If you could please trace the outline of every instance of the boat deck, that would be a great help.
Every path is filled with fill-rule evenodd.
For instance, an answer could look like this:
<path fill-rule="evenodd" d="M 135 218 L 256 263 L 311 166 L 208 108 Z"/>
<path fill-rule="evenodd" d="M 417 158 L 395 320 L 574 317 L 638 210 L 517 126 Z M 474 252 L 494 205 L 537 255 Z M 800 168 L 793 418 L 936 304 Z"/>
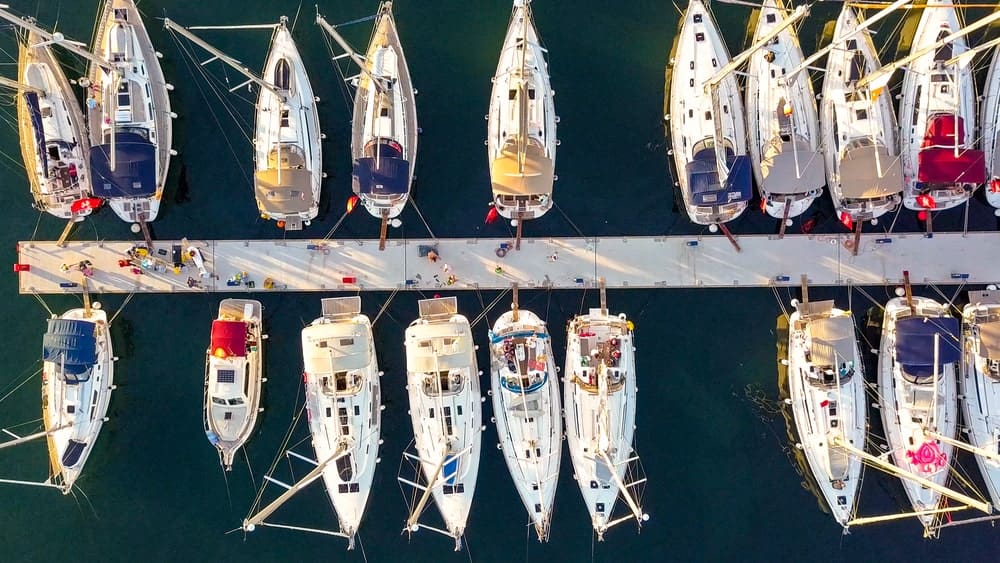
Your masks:
<path fill-rule="evenodd" d="M 439 289 L 462 290 L 507 288 L 516 281 L 522 288 L 578 289 L 595 286 L 601 276 L 609 288 L 762 287 L 798 284 L 802 273 L 808 276 L 810 285 L 880 285 L 900 282 L 902 270 L 908 269 L 915 283 L 951 284 L 1000 282 L 1000 260 L 990 259 L 982 251 L 993 246 L 997 233 L 947 233 L 926 237 L 921 234 L 863 235 L 857 257 L 847 247 L 854 235 L 741 236 L 739 254 L 723 236 L 682 237 L 559 238 L 523 240 L 520 252 L 513 249 L 509 239 L 390 240 L 380 253 L 377 240 L 299 240 L 157 241 L 148 259 L 130 261 L 129 251 L 142 243 L 130 241 L 79 241 L 60 247 L 54 242 L 21 242 L 18 249 L 19 289 L 21 293 L 57 294 L 82 292 L 82 262 L 89 261 L 88 287 L 93 291 L 108 293 L 162 293 L 191 292 L 415 290 Z M 202 275 L 187 254 L 189 245 L 199 248 L 208 275 Z M 427 258 L 427 249 L 436 247 L 437 261 Z"/>

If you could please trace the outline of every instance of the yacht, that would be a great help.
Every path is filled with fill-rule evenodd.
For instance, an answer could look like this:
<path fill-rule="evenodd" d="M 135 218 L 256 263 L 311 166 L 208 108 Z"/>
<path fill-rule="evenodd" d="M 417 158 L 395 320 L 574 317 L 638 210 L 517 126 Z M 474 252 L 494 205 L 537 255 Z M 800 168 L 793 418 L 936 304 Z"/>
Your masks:
<path fill-rule="evenodd" d="M 959 388 L 964 421 L 968 429 L 968 440 L 975 449 L 974 453 L 993 505 L 1000 506 L 1000 293 L 995 290 L 969 292 L 969 304 L 964 307 L 962 318 L 963 356 Z"/>

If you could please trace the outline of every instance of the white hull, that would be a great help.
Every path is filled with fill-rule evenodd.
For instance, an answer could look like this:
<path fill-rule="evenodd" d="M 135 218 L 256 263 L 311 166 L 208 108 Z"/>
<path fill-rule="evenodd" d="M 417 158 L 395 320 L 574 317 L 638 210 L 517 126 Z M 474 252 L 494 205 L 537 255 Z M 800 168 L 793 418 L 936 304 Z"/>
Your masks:
<path fill-rule="evenodd" d="M 833 308 L 819 314 L 803 315 L 798 311 L 792 313 L 789 320 L 788 369 L 789 394 L 797 433 L 810 469 L 835 521 L 846 528 L 855 515 L 863 467 L 861 459 L 833 446 L 830 442 L 835 438 L 859 449 L 864 449 L 866 432 L 866 409 L 863 364 L 854 333 L 853 318 L 848 312 Z M 850 338 L 845 334 L 849 324 Z M 835 332 L 844 329 L 839 335 Z"/>
<path fill-rule="evenodd" d="M 668 99 L 669 109 L 669 132 L 678 183 L 688 217 L 696 224 L 707 225 L 732 221 L 746 210 L 749 197 L 730 199 L 725 192 L 701 196 L 702 201 L 696 201 L 692 191 L 693 187 L 686 171 L 698 151 L 712 149 L 717 132 L 721 135 L 723 145 L 735 156 L 747 155 L 746 132 L 743 103 L 736 73 L 723 77 L 717 88 L 721 111 L 718 116 L 718 132 L 715 120 L 705 120 L 704 115 L 714 113 L 712 99 L 705 91 L 704 83 L 731 60 L 728 51 L 711 13 L 700 0 L 691 0 L 676 41 Z M 695 41 L 699 34 L 705 38 L 701 41 Z"/>
<path fill-rule="evenodd" d="M 617 519 L 613 516 L 615 505 L 622 491 L 619 484 L 626 481 L 626 472 L 632 459 L 636 409 L 636 381 L 633 336 L 625 317 L 602 314 L 600 309 L 591 309 L 589 314 L 575 317 L 567 327 L 567 355 L 564 373 L 564 407 L 567 437 L 576 480 L 591 518 L 593 528 L 600 538 Z"/>
<path fill-rule="evenodd" d="M 91 365 L 87 380 L 71 384 L 63 376 L 64 359 L 60 358 L 58 362 L 48 361 L 43 362 L 42 387 L 42 405 L 45 430 L 52 432 L 47 436 L 52 480 L 67 495 L 82 472 L 101 430 L 108 408 L 113 386 L 113 349 L 106 312 L 93 309 L 89 317 L 85 317 L 85 309 L 73 309 L 62 315 L 60 319 L 82 320 L 92 324 L 96 347 L 96 361 Z"/>
<path fill-rule="evenodd" d="M 828 53 L 820 109 L 820 123 L 823 141 L 827 180 L 834 206 L 838 213 L 846 213 L 855 221 L 875 219 L 895 209 L 901 201 L 902 180 L 899 174 L 898 129 L 890 95 L 886 93 L 873 97 L 866 90 L 854 92 L 853 83 L 882 67 L 871 34 L 866 30 L 844 39 L 858 27 L 859 21 L 853 7 L 845 4 L 837 21 L 833 41 L 837 46 Z M 849 169 L 857 153 L 863 153 L 867 147 L 877 147 L 875 162 L 856 172 Z M 852 182 L 862 185 L 844 185 Z"/>
<path fill-rule="evenodd" d="M 326 489 L 339 521 L 340 530 L 352 543 L 362 521 L 370 494 L 377 464 L 380 439 L 380 419 L 381 405 L 378 367 L 371 324 L 368 317 L 360 312 L 360 299 L 356 299 L 359 307 L 343 315 L 327 315 L 324 306 L 324 315 L 302 330 L 302 345 L 305 368 L 306 403 L 313 446 L 319 464 L 337 458 L 323 469 L 322 474 Z"/>
<path fill-rule="evenodd" d="M 277 203 L 264 203 L 260 192 L 269 190 L 257 186 L 258 207 L 263 218 L 284 222 L 286 230 L 299 230 L 318 215 L 322 174 L 321 134 L 314 93 L 303 63 L 290 32 L 283 20 L 275 29 L 262 77 L 286 95 L 284 100 L 269 89 L 261 88 L 258 95 L 254 134 L 255 173 L 260 174 L 277 169 L 291 170 L 304 177 L 293 188 L 285 187 L 286 193 L 278 196 Z M 289 172 L 283 180 L 280 171 L 273 180 L 279 183 L 292 177 Z"/>
<path fill-rule="evenodd" d="M 977 301 L 965 306 L 963 313 L 963 361 L 959 388 L 964 422 L 968 429 L 968 439 L 972 446 L 991 452 L 996 456 L 1000 442 L 1000 370 L 997 366 L 997 326 L 1000 322 L 1000 295 L 994 294 L 974 300 L 970 291 L 970 300 Z M 1000 461 L 977 454 L 976 460 L 988 490 L 993 506 L 1000 506 Z M 984 332 L 992 335 L 983 338 Z M 992 325 L 992 330 L 987 330 L 987 325 Z"/>
<path fill-rule="evenodd" d="M 38 89 L 37 98 L 45 144 L 38 147 L 37 132 L 32 124 L 30 109 L 23 92 L 17 93 L 17 109 L 22 153 L 36 207 L 60 218 L 78 221 L 91 213 L 89 205 L 74 213 L 72 203 L 91 196 L 88 156 L 90 145 L 83 116 L 76 98 L 60 66 L 54 57 L 50 46 L 30 47 L 42 42 L 41 37 L 30 34 L 19 44 L 18 81 Z M 40 155 L 43 151 L 46 155 L 44 166 Z"/>
<path fill-rule="evenodd" d="M 481 448 L 482 419 L 479 377 L 471 329 L 467 318 L 453 311 L 449 314 L 423 316 L 410 324 L 405 333 L 407 364 L 407 386 L 416 453 L 425 481 L 444 522 L 444 532 L 458 541 L 463 536 L 471 507 L 477 481 Z"/>
<path fill-rule="evenodd" d="M 171 154 L 172 127 L 167 86 L 158 60 L 137 8 L 132 0 L 106 0 L 99 18 L 94 42 L 94 52 L 114 64 L 124 76 L 122 82 L 127 82 L 130 95 L 129 106 L 119 106 L 115 100 L 119 98 L 115 77 L 91 62 L 88 73 L 97 105 L 88 112 L 92 148 L 102 144 L 113 130 L 139 131 L 155 148 L 155 192 L 149 197 L 117 197 L 109 199 L 108 204 L 122 220 L 128 222 L 153 222 L 158 214 Z M 94 176 L 95 192 L 100 179 Z M 111 107 L 117 108 L 111 116 Z M 119 19 L 123 13 L 126 19 Z"/>
<path fill-rule="evenodd" d="M 765 202 L 765 212 L 776 218 L 788 217 L 793 218 L 803 213 L 821 193 L 825 180 L 823 172 L 823 158 L 819 153 L 820 136 L 815 98 L 808 72 L 799 72 L 790 84 L 786 84 L 783 76 L 805 60 L 794 28 L 787 28 L 778 34 L 773 42 L 749 59 L 746 99 L 749 145 L 755 179 Z M 755 42 L 776 27 L 789 15 L 782 0 L 765 0 L 759 14 L 753 41 Z"/>
<path fill-rule="evenodd" d="M 958 419 L 956 372 L 954 364 L 945 364 L 935 377 L 916 385 L 904 377 L 900 363 L 896 361 L 896 324 L 900 317 L 910 315 L 904 298 L 894 298 L 887 303 L 883 320 L 878 369 L 878 384 L 883 425 L 893 462 L 896 466 L 943 486 L 947 483 L 953 452 L 952 445 L 926 437 L 924 429 L 955 439 Z M 903 478 L 902 484 L 915 512 L 938 509 L 941 498 L 940 493 Z M 947 316 L 948 312 L 933 300 L 914 296 L 913 300 L 918 316 L 931 318 Z M 926 464 L 916 463 L 912 454 L 930 442 L 944 457 L 938 456 L 934 463 Z M 934 524 L 936 516 L 932 514 L 919 517 L 926 530 Z"/>
<path fill-rule="evenodd" d="M 948 135 L 948 147 L 958 146 L 960 151 L 973 148 L 976 137 L 976 97 L 975 82 L 970 64 L 955 64 L 943 66 L 943 62 L 968 50 L 967 40 L 963 37 L 950 42 L 950 47 L 929 53 L 911 62 L 904 73 L 899 114 L 901 129 L 901 143 L 900 148 L 904 177 L 903 203 L 907 209 L 924 210 L 917 200 L 919 194 L 932 196 L 935 210 L 945 210 L 962 204 L 970 198 L 977 185 L 968 183 L 929 183 L 921 190 L 918 186 L 919 157 L 931 117 L 938 115 L 949 115 L 961 119 L 964 124 L 964 135 L 957 139 L 954 132 Z M 915 51 L 932 44 L 943 36 L 959 30 L 962 26 L 956 11 L 949 0 L 929 0 L 927 4 L 942 4 L 932 9 L 924 9 L 910 50 Z"/>
<path fill-rule="evenodd" d="M 553 173 L 557 146 L 554 95 L 550 82 L 548 65 L 533 22 L 529 0 L 514 0 L 513 10 L 492 84 L 488 121 L 487 149 L 493 187 L 493 202 L 498 214 L 507 219 L 532 219 L 541 217 L 553 206 Z M 537 159 L 539 170 L 530 170 L 531 162 L 526 163 L 521 170 L 500 165 L 518 146 L 525 147 L 528 155 L 524 159 Z M 512 182 L 510 177 L 520 175 L 523 179 L 519 182 Z"/>
<path fill-rule="evenodd" d="M 532 312 L 520 310 L 515 322 L 513 312 L 506 312 L 496 321 L 490 334 L 491 384 L 494 414 L 502 451 L 515 486 L 534 525 L 540 541 L 547 541 L 559 472 L 563 435 L 557 371 L 550 336 L 544 323 Z"/>
<path fill-rule="evenodd" d="M 230 470 L 236 453 L 249 439 L 256 425 L 260 404 L 263 375 L 263 339 L 267 337 L 262 332 L 262 306 L 258 300 L 226 299 L 221 302 L 217 319 L 218 323 L 213 323 L 212 341 L 206 355 L 206 373 L 204 399 L 204 423 L 206 434 L 219 453 L 221 463 L 226 470 Z M 235 341 L 222 338 L 216 341 L 216 325 L 236 327 Z M 237 350 L 230 349 L 231 342 Z"/>
<path fill-rule="evenodd" d="M 981 109 L 982 125 L 982 149 L 985 154 L 985 160 L 987 169 L 985 194 L 988 202 L 995 208 L 1000 208 L 1000 126 L 1000 71 L 1000 50 L 994 50 L 987 77 L 985 91 Z"/>

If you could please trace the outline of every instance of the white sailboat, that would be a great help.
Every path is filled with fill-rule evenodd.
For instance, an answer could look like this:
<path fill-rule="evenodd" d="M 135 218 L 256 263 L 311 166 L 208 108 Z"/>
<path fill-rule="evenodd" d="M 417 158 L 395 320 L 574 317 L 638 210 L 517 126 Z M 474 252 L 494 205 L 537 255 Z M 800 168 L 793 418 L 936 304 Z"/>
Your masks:
<path fill-rule="evenodd" d="M 984 94 L 980 110 L 981 124 L 982 147 L 986 168 L 986 182 L 985 195 L 990 205 L 998 209 L 994 212 L 1000 216 L 1000 49 L 996 49 L 994 53 L 989 66 Z"/>
<path fill-rule="evenodd" d="M 809 302 L 804 290 L 803 302 L 792 301 L 795 310 L 789 317 L 788 365 L 789 398 L 801 447 L 816 482 L 835 520 L 846 529 L 856 513 L 863 467 L 862 460 L 835 445 L 843 442 L 864 450 L 867 422 L 863 365 L 855 335 L 854 319 L 850 312 L 836 308 L 832 301 Z"/>
<path fill-rule="evenodd" d="M 28 31 L 19 37 L 18 83 L 3 80 L 4 85 L 20 90 L 17 96 L 17 111 L 23 161 L 27 172 L 35 207 L 59 218 L 80 221 L 100 204 L 100 200 L 91 197 L 91 190 L 88 158 L 90 145 L 85 122 L 77 100 L 61 67 L 55 58 L 51 47 L 33 32 Z"/>
<path fill-rule="evenodd" d="M 961 358 L 959 345 L 958 320 L 950 316 L 947 308 L 929 298 L 911 297 L 907 281 L 905 298 L 894 298 L 886 304 L 883 318 L 878 369 L 878 387 L 881 400 L 881 415 L 893 464 L 943 488 L 947 484 L 953 451 L 952 441 L 956 435 L 958 418 L 956 367 Z M 935 524 L 942 493 L 908 478 L 902 478 L 903 486 L 928 535 Z"/>
<path fill-rule="evenodd" d="M 361 69 L 360 75 L 351 79 L 356 87 L 354 99 L 351 146 L 353 165 L 353 190 L 369 213 L 385 222 L 398 216 L 403 210 L 408 200 L 414 174 L 417 151 L 418 131 L 415 103 L 415 93 L 400 41 L 392 11 L 392 2 L 386 1 L 381 4 L 377 15 L 373 34 L 364 58 L 360 57 L 325 19 L 317 13 L 317 22 L 341 47 Z"/>
<path fill-rule="evenodd" d="M 89 301 L 83 309 L 73 309 L 48 321 L 48 328 L 43 340 L 42 403 L 44 427 L 47 434 L 51 476 L 49 480 L 67 495 L 81 474 L 103 426 L 113 388 L 114 360 L 109 324 L 104 310 L 89 307 Z"/>
<path fill-rule="evenodd" d="M 501 448 L 513 481 L 535 528 L 539 541 L 548 541 L 560 463 L 562 444 L 562 422 L 557 373 L 550 336 L 545 322 L 532 312 L 518 309 L 516 287 L 513 308 L 499 317 L 490 332 L 491 390 L 495 420 Z"/>
<path fill-rule="evenodd" d="M 898 129 L 891 96 L 856 88 L 857 80 L 881 67 L 873 40 L 867 28 L 862 29 L 855 8 L 845 2 L 835 26 L 831 48 L 828 52 L 820 106 L 820 123 L 824 148 L 827 182 L 835 208 L 846 224 L 876 219 L 897 208 L 902 198 L 903 182 L 898 146 Z"/>
<path fill-rule="evenodd" d="M 985 181 L 985 161 L 983 152 L 974 148 L 976 120 L 976 100 L 975 81 L 969 62 L 954 59 L 969 49 L 965 36 L 954 37 L 943 44 L 937 42 L 958 32 L 962 26 L 959 16 L 951 0 L 927 0 L 927 5 L 922 14 L 911 46 L 911 57 L 903 78 L 899 120 L 901 127 L 901 152 L 904 181 L 903 205 L 912 210 L 940 210 L 952 208 L 966 202 L 978 186 Z"/>
<path fill-rule="evenodd" d="M 747 154 L 746 130 L 743 102 L 735 72 L 727 72 L 708 85 L 709 80 L 731 64 L 726 44 L 709 10 L 701 0 L 691 0 L 684 15 L 669 66 L 668 130 L 678 183 L 688 217 L 693 223 L 713 226 L 734 220 L 744 212 L 752 195 L 750 158 Z"/>
<path fill-rule="evenodd" d="M 418 301 L 420 316 L 406 330 L 407 383 L 416 454 L 404 453 L 405 458 L 419 464 L 423 477 L 423 484 L 400 477 L 401 482 L 414 487 L 420 499 L 411 509 L 405 531 L 412 532 L 426 528 L 454 538 L 456 550 L 460 549 L 477 482 L 481 444 L 482 423 L 479 375 L 470 325 L 466 317 L 457 312 L 457 298 L 451 297 Z M 442 530 L 418 521 L 431 496 L 445 524 Z"/>
<path fill-rule="evenodd" d="M 799 73 L 789 82 L 784 76 L 788 71 L 799 66 L 804 59 L 797 34 L 791 27 L 786 27 L 757 54 L 750 58 L 746 94 L 749 146 L 755 178 L 767 213 L 784 221 L 801 215 L 821 193 L 826 182 L 823 159 L 819 152 L 820 136 L 815 98 L 808 73 Z M 755 43 L 789 17 L 782 0 L 764 0 L 759 12 L 754 38 Z"/>
<path fill-rule="evenodd" d="M 268 337 L 262 333 L 262 304 L 257 300 L 225 299 L 220 303 L 218 317 L 212 322 L 210 345 L 206 353 L 206 367 L 204 397 L 204 428 L 209 441 L 219 452 L 221 464 L 227 471 L 231 470 L 235 454 L 249 439 L 255 427 L 260 410 L 261 388 L 263 380 L 263 340 Z"/>
<path fill-rule="evenodd" d="M 578 315 L 569 322 L 567 330 L 567 355 L 564 373 L 564 408 L 567 438 L 575 476 L 591 518 L 592 526 L 601 542 L 611 526 L 633 519 L 640 526 L 649 518 L 640 507 L 636 489 L 645 479 L 628 482 L 630 465 L 639 460 L 633 450 L 636 407 L 636 380 L 632 325 L 624 314 L 610 315 L 605 305 L 603 282 L 601 288 L 601 308 L 591 309 L 588 314 Z M 619 517 L 614 517 L 614 507 L 620 495 L 628 505 L 629 513 Z"/>
<path fill-rule="evenodd" d="M 123 221 L 141 224 L 155 220 L 158 214 L 171 155 L 172 124 L 168 89 L 155 51 L 133 0 L 106 0 L 98 17 L 93 49 L 100 61 L 92 59 L 88 73 L 91 90 L 88 96 L 88 114 L 91 139 L 90 166 L 94 194 L 107 200 L 110 206 Z"/>
<path fill-rule="evenodd" d="M 492 83 L 489 112 L 487 116 L 488 130 L 487 146 L 494 206 L 500 216 L 517 222 L 542 217 L 553 205 L 554 166 L 557 146 L 556 127 L 559 120 L 555 113 L 554 94 L 550 82 L 546 50 L 541 46 L 533 20 L 530 0 L 514 0 L 512 13 Z"/>
<path fill-rule="evenodd" d="M 962 332 L 964 345 L 961 377 L 959 379 L 959 392 L 962 399 L 963 417 L 968 430 L 968 439 L 972 446 L 979 450 L 974 453 L 993 505 L 1000 506 L 1000 293 L 994 290 L 969 292 L 969 304 L 964 307 Z"/>

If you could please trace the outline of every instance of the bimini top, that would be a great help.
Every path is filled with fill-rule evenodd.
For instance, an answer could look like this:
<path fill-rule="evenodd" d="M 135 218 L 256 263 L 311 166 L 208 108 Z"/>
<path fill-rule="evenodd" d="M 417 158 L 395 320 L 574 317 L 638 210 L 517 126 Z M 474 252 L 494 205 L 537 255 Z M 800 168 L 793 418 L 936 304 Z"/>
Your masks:
<path fill-rule="evenodd" d="M 90 152 L 90 161 L 93 191 L 96 196 L 109 199 L 120 198 L 150 197 L 156 193 L 156 147 L 143 135 L 132 132 L 115 132 L 115 169 L 111 170 L 111 143 L 103 144 L 92 148 Z"/>
<path fill-rule="evenodd" d="M 910 317 L 897 320 L 896 327 L 896 359 L 901 365 L 905 373 L 915 378 L 930 377 L 934 372 L 935 346 L 935 335 L 938 335 L 937 354 L 939 365 L 958 362 L 962 356 L 959 347 L 959 320 L 952 317 Z"/>
<path fill-rule="evenodd" d="M 97 349 L 94 323 L 82 320 L 54 318 L 48 320 L 48 327 L 43 339 L 43 361 L 50 362 L 62 366 L 65 374 L 72 376 L 79 376 L 86 373 L 97 361 Z M 89 377 L 75 377 L 69 382 L 85 380 Z"/>
<path fill-rule="evenodd" d="M 771 194 L 797 194 L 820 188 L 825 185 L 826 181 L 823 161 L 805 140 L 797 139 L 793 141 L 772 142 L 768 144 L 761 162 L 761 174 L 764 185 L 763 190 Z"/>
<path fill-rule="evenodd" d="M 685 169 L 693 203 L 698 206 L 707 206 L 724 205 L 728 203 L 747 201 L 751 198 L 752 192 L 750 158 L 745 155 L 735 156 L 730 148 L 726 146 L 726 160 L 729 170 L 725 185 L 720 184 L 715 151 L 713 147 L 697 150 L 692 161 L 686 165 Z"/>
<path fill-rule="evenodd" d="M 930 117 L 918 157 L 918 182 L 937 184 L 958 183 L 967 183 L 978 184 L 986 181 L 986 171 L 985 156 L 982 151 L 964 148 L 965 142 L 964 120 L 951 114 L 938 114 Z M 956 154 L 956 144 L 959 148 Z"/>
<path fill-rule="evenodd" d="M 212 354 L 218 357 L 245 357 L 247 352 L 246 346 L 247 328 L 247 323 L 240 321 L 216 320 L 212 323 L 211 338 L 211 345 L 210 349 Z"/>
<path fill-rule="evenodd" d="M 506 140 L 499 157 L 493 160 L 490 171 L 493 193 L 511 196 L 540 195 L 552 193 L 554 175 L 554 161 L 546 155 L 544 148 L 534 139 L 526 139 L 527 144 L 524 148 L 523 162 L 519 160 L 517 137 L 513 137 Z"/>
<path fill-rule="evenodd" d="M 268 155 L 268 165 L 266 170 L 258 170 L 255 174 L 255 194 L 263 212 L 271 214 L 288 214 L 308 211 L 313 206 L 312 175 L 305 167 L 305 158 L 300 147 L 296 145 L 282 145 L 271 150 Z"/>
<path fill-rule="evenodd" d="M 390 139 L 378 139 L 368 143 L 365 149 L 365 157 L 358 158 L 355 162 L 353 168 L 353 191 L 360 195 L 387 196 L 405 194 L 409 191 L 410 163 L 403 158 L 401 147 L 397 142 Z"/>
<path fill-rule="evenodd" d="M 362 369 L 369 365 L 369 341 L 364 331 L 360 330 L 352 323 L 326 323 L 307 327 L 304 332 L 310 344 L 309 346 L 303 346 L 303 357 L 306 372 L 312 374 L 328 374 L 339 371 Z"/>
<path fill-rule="evenodd" d="M 45 149 L 45 136 L 38 96 L 37 92 L 29 91 L 23 94 L 26 105 L 29 115 L 30 122 L 33 130 L 36 144 L 36 150 L 41 162 L 41 171 L 47 179 L 48 173 L 47 153 Z"/>
<path fill-rule="evenodd" d="M 981 349 L 985 353 L 984 356 L 993 359 L 1000 359 L 1000 321 L 981 323 L 978 325 Z"/>
<path fill-rule="evenodd" d="M 849 147 L 840 163 L 840 180 L 843 197 L 850 199 L 875 199 L 900 193 L 904 187 L 899 156 L 891 156 L 885 146 L 868 144 Z"/>
<path fill-rule="evenodd" d="M 809 326 L 812 339 L 811 356 L 815 365 L 820 366 L 838 366 L 849 361 L 853 362 L 855 354 L 854 325 L 852 317 L 844 315 L 821 318 L 811 322 Z"/>

